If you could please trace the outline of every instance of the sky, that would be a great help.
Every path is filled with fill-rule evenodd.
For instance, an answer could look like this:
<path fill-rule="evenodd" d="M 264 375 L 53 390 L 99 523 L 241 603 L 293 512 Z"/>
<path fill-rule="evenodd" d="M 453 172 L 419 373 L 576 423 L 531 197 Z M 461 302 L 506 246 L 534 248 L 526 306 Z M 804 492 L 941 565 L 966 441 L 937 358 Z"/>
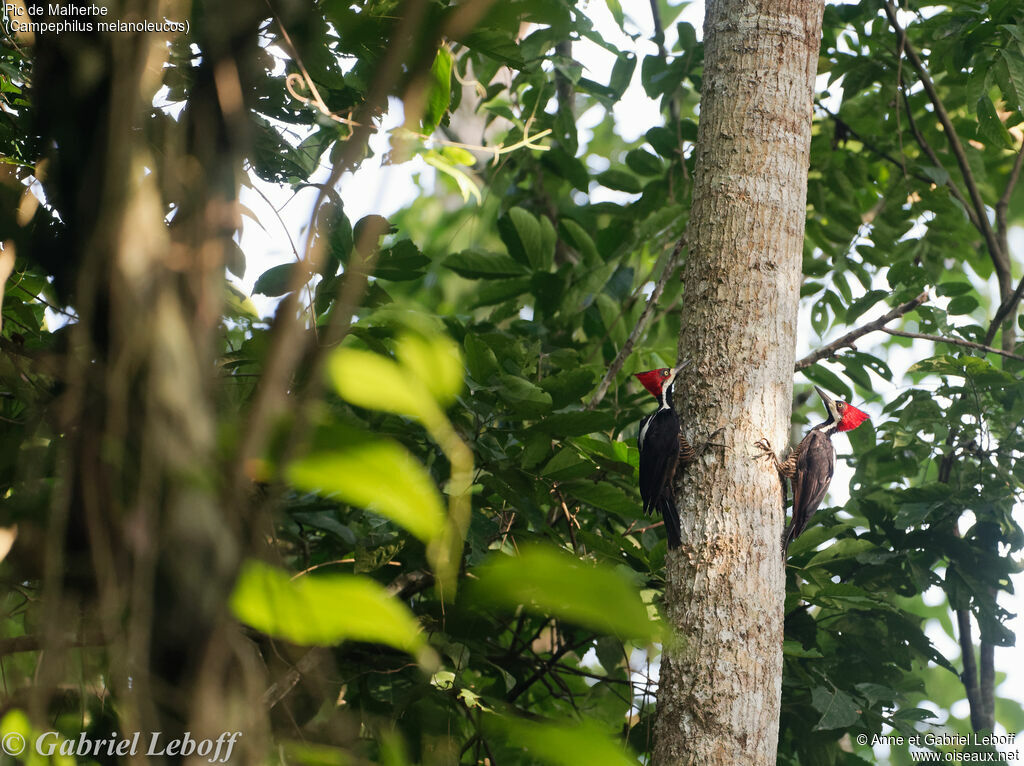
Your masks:
<path fill-rule="evenodd" d="M 364 162 L 356 172 L 344 174 L 339 189 L 350 221 L 371 213 L 387 217 L 433 187 L 435 171 L 418 158 L 401 165 L 381 166 L 379 159 L 388 152 L 388 131 L 402 123 L 401 103 L 393 100 L 379 131 L 369 140 L 375 156 Z M 297 256 L 290 241 L 300 248 L 316 190 L 310 189 L 293 196 L 291 190 L 256 181 L 262 194 L 244 193 L 242 202 L 253 210 L 266 227 L 266 231 L 246 217 L 240 242 L 249 262 L 246 276 L 239 286 L 249 294 L 256 278 L 272 265 L 294 261 Z M 628 30 L 639 37 L 634 41 L 620 31 L 602 0 L 590 0 L 585 9 L 605 39 L 622 48 L 635 50 L 639 57 L 657 51 L 650 39 L 654 31 L 647 4 L 625 4 Z M 638 66 L 632 84 L 614 110 L 617 133 L 626 140 L 636 140 L 652 127 L 664 123 L 657 103 L 647 97 L 640 85 Z M 895 376 L 891 384 L 876 377 L 876 390 L 886 401 L 911 384 L 904 376 L 908 367 L 915 361 L 935 353 L 931 343 L 916 340 L 910 349 L 889 351 L 886 358 Z M 996 670 L 1007 674 L 1007 680 L 996 693 L 1024 701 L 1024 665 L 1019 647 L 996 650 Z M 585 75 L 601 83 L 608 80 L 614 56 L 590 41 L 575 42 L 572 55 L 585 67 Z M 809 304 L 801 309 L 798 326 L 797 359 L 832 340 L 832 336 L 818 337 L 811 328 Z M 853 471 L 840 459 L 827 504 L 842 505 L 848 497 L 848 485 Z M 927 632 L 942 654 L 956 662 L 960 647 L 942 631 L 935 622 Z M 578 121 L 581 147 L 592 137 L 590 132 L 605 116 L 597 107 L 581 114 Z M 702 38 L 704 2 L 687 3 L 679 20 L 691 23 Z M 1024 610 L 1024 595 L 1000 599 L 1009 611 L 1020 616 Z M 1024 252 L 1024 229 L 1011 230 L 1011 252 Z M 623 200 L 631 196 L 601 188 L 590 200 Z M 253 300 L 264 315 L 271 314 L 276 301 L 256 295 Z M 944 603 L 944 594 L 936 588 L 924 596 L 930 605 Z M 881 404 L 856 402 L 877 419 L 882 417 Z M 889 309 L 882 304 L 860 318 L 864 324 Z M 966 718 L 968 708 L 965 700 L 953 706 L 953 715 Z M 1018 634 L 1024 633 L 1024 617 L 1018 616 L 1008 626 Z M 839 455 L 851 451 L 844 436 L 839 436 L 836 444 Z M 1013 577 L 1017 594 L 1024 594 L 1024 574 Z M 887 762 L 888 749 L 882 746 L 875 749 L 880 763 Z M 838 106 L 842 90 L 835 84 L 830 88 Z M 665 30 L 671 44 L 675 31 L 675 21 Z M 1016 508 L 1017 522 L 1024 525 L 1024 508 Z M 870 351 L 867 335 L 862 350 Z M 630 16 L 631 9 L 640 9 L 640 15 Z M 887 289 L 883 274 L 880 287 Z M 877 332 L 875 343 L 885 336 Z"/>

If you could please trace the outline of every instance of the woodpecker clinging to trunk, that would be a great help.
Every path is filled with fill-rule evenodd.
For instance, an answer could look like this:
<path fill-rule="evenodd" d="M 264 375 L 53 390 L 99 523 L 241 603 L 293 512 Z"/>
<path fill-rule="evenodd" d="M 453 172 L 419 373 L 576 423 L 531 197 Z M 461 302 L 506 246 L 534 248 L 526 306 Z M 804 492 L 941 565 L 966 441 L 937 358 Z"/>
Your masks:
<path fill-rule="evenodd" d="M 673 388 L 676 375 L 686 366 L 686 361 L 674 369 L 664 368 L 639 373 L 634 375 L 658 401 L 658 410 L 642 418 L 638 437 L 639 457 L 639 484 L 645 514 L 657 507 L 663 517 L 669 548 L 678 548 L 681 544 L 679 515 L 675 503 L 672 483 L 678 465 L 693 462 L 698 455 L 682 434 L 680 421 L 673 405 Z"/>
<path fill-rule="evenodd" d="M 791 519 L 782 536 L 783 555 L 793 540 L 802 533 L 823 499 L 832 479 L 835 463 L 835 451 L 830 439 L 835 433 L 853 430 L 868 418 L 867 414 L 846 402 L 833 400 L 817 385 L 815 389 L 825 405 L 828 417 L 824 422 L 812 428 L 795 449 L 791 450 L 785 461 L 780 463 L 767 439 L 762 439 L 755 445 L 771 458 L 782 477 L 784 498 L 785 494 L 785 478 L 791 479 L 793 490 L 793 506 Z"/>

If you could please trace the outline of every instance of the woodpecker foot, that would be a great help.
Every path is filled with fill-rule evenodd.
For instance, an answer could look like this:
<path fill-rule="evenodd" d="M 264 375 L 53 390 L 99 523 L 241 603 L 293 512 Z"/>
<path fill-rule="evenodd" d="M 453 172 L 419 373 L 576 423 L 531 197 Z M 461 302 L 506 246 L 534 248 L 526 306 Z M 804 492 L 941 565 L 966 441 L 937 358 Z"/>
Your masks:
<path fill-rule="evenodd" d="M 720 427 L 708 436 L 707 440 L 697 448 L 696 453 L 697 457 L 703 454 L 706 449 L 710 447 L 718 447 L 726 449 L 727 445 L 712 440 L 724 431 L 726 427 Z"/>
<path fill-rule="evenodd" d="M 761 450 L 762 454 L 755 456 L 755 459 L 767 459 L 772 462 L 780 474 L 784 473 L 783 467 L 769 441 L 765 438 L 762 438 L 752 445 Z"/>

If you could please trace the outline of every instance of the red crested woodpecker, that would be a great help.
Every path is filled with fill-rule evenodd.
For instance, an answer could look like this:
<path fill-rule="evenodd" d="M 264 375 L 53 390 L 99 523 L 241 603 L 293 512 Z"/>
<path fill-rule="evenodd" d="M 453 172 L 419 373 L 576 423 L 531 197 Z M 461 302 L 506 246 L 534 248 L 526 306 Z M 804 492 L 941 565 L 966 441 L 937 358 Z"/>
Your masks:
<path fill-rule="evenodd" d="M 669 549 L 678 548 L 681 542 L 679 516 L 674 497 L 673 481 L 677 467 L 681 462 L 684 466 L 696 459 L 696 453 L 682 434 L 680 419 L 673 406 L 673 389 L 676 376 L 686 366 L 685 362 L 674 369 L 664 368 L 638 373 L 634 375 L 658 401 L 658 410 L 642 418 L 638 435 L 639 459 L 639 484 L 644 513 L 649 513 L 656 507 L 663 517 Z"/>
<path fill-rule="evenodd" d="M 846 402 L 833 400 L 817 385 L 815 389 L 825 405 L 828 418 L 810 430 L 795 449 L 791 450 L 785 461 L 780 463 L 767 439 L 762 439 L 754 444 L 772 460 L 782 477 L 784 495 L 786 478 L 791 479 L 793 491 L 793 504 L 792 517 L 782 536 L 783 555 L 794 538 L 801 534 L 824 498 L 834 473 L 835 453 L 831 438 L 835 433 L 853 430 L 868 418 L 867 414 Z"/>

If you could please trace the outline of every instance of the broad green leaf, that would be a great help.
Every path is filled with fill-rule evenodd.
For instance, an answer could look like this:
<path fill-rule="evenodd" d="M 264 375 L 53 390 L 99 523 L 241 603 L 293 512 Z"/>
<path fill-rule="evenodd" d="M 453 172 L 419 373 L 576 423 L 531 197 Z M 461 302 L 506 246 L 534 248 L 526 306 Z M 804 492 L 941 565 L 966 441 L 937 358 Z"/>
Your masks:
<path fill-rule="evenodd" d="M 549 270 L 552 261 L 554 241 L 547 243 L 542 231 L 540 221 L 529 212 L 519 207 L 512 207 L 506 216 L 499 220 L 498 227 L 509 254 L 518 261 L 535 270 Z"/>
<path fill-rule="evenodd" d="M 662 161 L 658 157 L 643 149 L 634 149 L 627 153 L 625 160 L 626 164 L 631 170 L 639 175 L 646 176 L 655 176 L 661 174 L 664 169 Z"/>
<path fill-rule="evenodd" d="M 553 547 L 522 547 L 519 557 L 495 555 L 475 572 L 479 579 L 473 586 L 473 592 L 480 601 L 515 610 L 520 605 L 533 613 L 553 616 L 605 634 L 645 641 L 657 640 L 661 633 L 660 626 L 649 619 L 647 609 L 631 582 L 617 570 L 604 566 L 591 566 Z"/>
<path fill-rule="evenodd" d="M 442 407 L 448 407 L 463 389 L 464 368 L 459 348 L 450 338 L 442 335 L 434 335 L 427 337 L 418 334 L 406 333 L 398 338 L 396 345 L 396 355 L 403 366 L 410 370 L 431 393 Z"/>
<path fill-rule="evenodd" d="M 802 370 L 801 373 L 810 381 L 820 386 L 827 392 L 848 401 L 852 398 L 852 390 L 834 373 L 819 362 Z M 816 403 L 820 405 L 820 400 Z"/>
<path fill-rule="evenodd" d="M 607 7 L 615 22 L 621 30 L 625 31 L 624 24 L 624 15 L 620 0 L 606 0 Z"/>
<path fill-rule="evenodd" d="M 978 126 L 978 134 L 993 146 L 1008 149 L 1013 149 L 1015 144 L 1006 127 L 1000 119 L 991 98 L 987 95 L 983 95 L 977 102 Z"/>
<path fill-rule="evenodd" d="M 599 184 L 610 189 L 623 191 L 629 193 L 638 193 L 642 191 L 642 186 L 639 180 L 635 176 L 628 172 L 616 169 L 609 169 L 597 175 L 595 179 Z"/>
<path fill-rule="evenodd" d="M 348 504 L 368 509 L 387 517 L 424 541 L 431 541 L 443 531 L 445 522 L 442 500 L 428 472 L 401 444 L 387 439 L 357 438 L 346 444 L 339 444 L 334 450 L 314 452 L 291 463 L 287 470 L 288 481 L 296 488 L 329 496 L 336 496 Z"/>
<path fill-rule="evenodd" d="M 525 750 L 526 756 L 522 763 L 541 763 L 562 766 L 579 766 L 583 764 L 606 766 L 636 766 L 638 760 L 628 753 L 623 745 L 611 737 L 596 723 L 585 719 L 578 723 L 555 723 L 531 721 L 506 716 L 490 718 L 494 728 L 503 731 L 511 746 Z"/>
<path fill-rule="evenodd" d="M 838 689 L 828 690 L 821 687 L 817 687 L 812 690 L 812 706 L 822 714 L 814 730 L 828 730 L 842 728 L 856 723 L 860 717 L 860 711 L 851 697 Z"/>
<path fill-rule="evenodd" d="M 433 419 L 437 413 L 433 400 L 425 388 L 418 380 L 414 379 L 394 361 L 377 353 L 356 349 L 342 348 L 335 351 L 328 360 L 327 367 L 329 377 L 339 395 L 350 402 L 364 408 L 424 419 Z"/>
<path fill-rule="evenodd" d="M 280 296 L 290 291 L 292 276 L 296 267 L 295 263 L 287 263 L 271 267 L 260 276 L 256 281 L 253 288 L 253 292 L 272 297 Z"/>
<path fill-rule="evenodd" d="M 487 279 L 499 277 L 510 277 L 519 276 L 525 273 L 525 269 L 508 255 L 477 250 L 465 250 L 448 256 L 442 261 L 445 267 L 468 279 Z"/>
<path fill-rule="evenodd" d="M 520 377 L 505 374 L 500 377 L 497 390 L 499 395 L 516 411 L 527 417 L 538 417 L 549 412 L 552 404 L 551 396 L 541 388 Z"/>
<path fill-rule="evenodd" d="M 952 315 L 959 315 L 968 314 L 976 309 L 980 305 L 976 297 L 968 294 L 969 295 L 961 295 L 954 298 L 950 301 L 946 311 Z"/>
<path fill-rule="evenodd" d="M 809 569 L 813 567 L 825 565 L 838 560 L 855 558 L 860 555 L 875 549 L 876 545 L 867 539 L 845 538 L 837 541 L 832 545 L 819 552 L 805 566 Z"/>
<path fill-rule="evenodd" d="M 591 505 L 630 518 L 637 518 L 641 516 L 642 507 L 639 498 L 629 496 L 619 488 L 605 481 L 596 482 L 590 481 L 578 481 L 562 485 L 563 492 Z"/>
<path fill-rule="evenodd" d="M 367 577 L 347 575 L 310 575 L 294 580 L 285 571 L 256 560 L 248 560 L 243 566 L 230 601 L 231 610 L 240 621 L 270 636 L 302 645 L 330 646 L 349 640 L 383 644 L 417 656 L 426 661 L 433 653 L 426 645 L 425 638 L 416 619 L 404 604 L 388 594 L 385 588 Z"/>
<path fill-rule="evenodd" d="M 430 264 L 430 259 L 421 253 L 414 243 L 407 239 L 403 239 L 392 246 L 381 251 L 373 272 L 374 277 L 391 281 L 406 281 L 418 279 L 423 276 L 424 268 Z"/>
<path fill-rule="evenodd" d="M 441 122 L 449 106 L 451 94 L 451 77 L 453 62 L 453 57 L 447 46 L 441 46 L 438 51 L 431 67 L 425 107 L 423 118 L 423 129 L 426 134 L 430 134 Z"/>

